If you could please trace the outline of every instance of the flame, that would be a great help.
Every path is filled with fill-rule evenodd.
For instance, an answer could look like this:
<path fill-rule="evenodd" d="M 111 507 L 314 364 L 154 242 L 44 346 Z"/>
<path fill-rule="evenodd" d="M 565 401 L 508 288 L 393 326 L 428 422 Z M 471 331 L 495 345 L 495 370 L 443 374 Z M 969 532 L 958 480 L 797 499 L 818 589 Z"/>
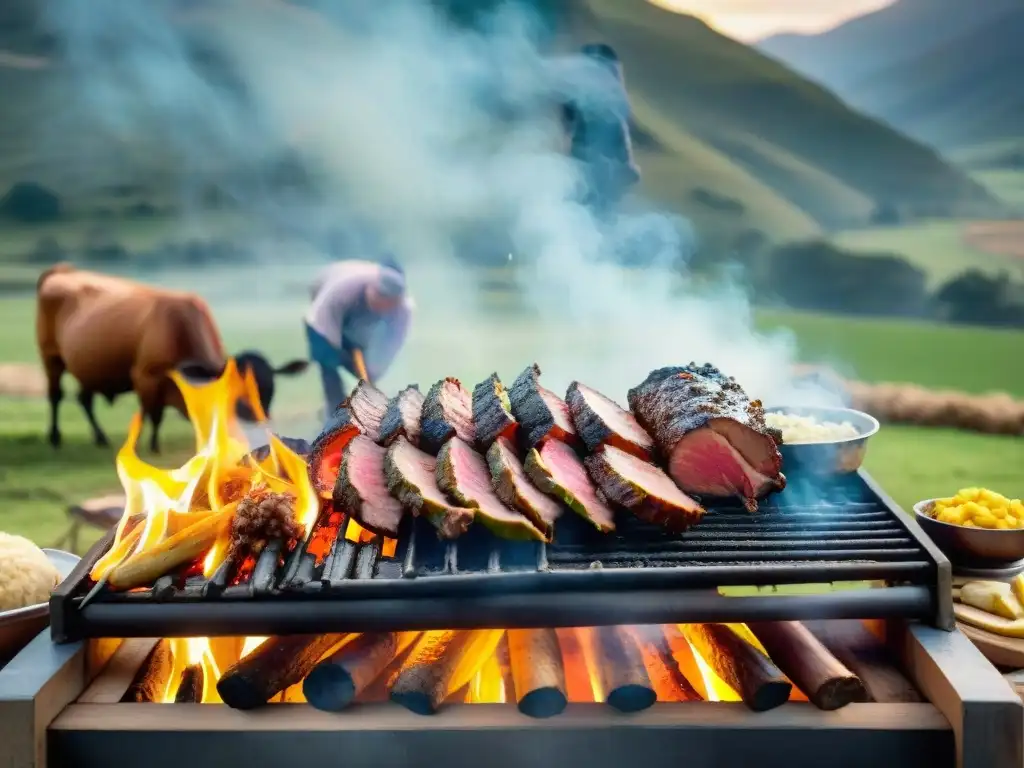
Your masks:
<path fill-rule="evenodd" d="M 605 690 L 599 665 L 600 663 L 597 648 L 597 630 L 593 628 L 579 628 L 575 630 L 579 640 L 579 648 L 582 661 L 585 668 L 594 702 L 601 703 L 605 701 Z"/>
<path fill-rule="evenodd" d="M 688 659 L 682 658 L 677 648 L 673 649 L 676 660 L 684 674 L 704 697 L 706 701 L 738 702 L 742 700 L 739 694 L 727 683 L 720 678 L 696 649 L 687 642 L 689 653 L 692 663 L 688 664 Z M 750 631 L 743 625 L 729 625 L 740 626 L 744 629 L 743 637 Z"/>
<path fill-rule="evenodd" d="M 569 701 L 575 703 L 591 703 L 595 701 L 593 694 L 593 688 L 579 638 L 576 630 L 571 628 L 559 628 L 555 630 L 559 642 L 566 681 L 566 693 Z"/>
<path fill-rule="evenodd" d="M 208 638 L 175 638 L 170 640 L 173 660 L 173 668 L 161 700 L 164 704 L 174 702 L 182 675 L 186 668 L 199 665 L 203 673 L 203 682 L 200 703 L 222 703 L 216 688 L 216 684 L 221 674 Z"/>
<path fill-rule="evenodd" d="M 252 652 L 268 639 L 268 637 L 261 637 L 253 636 L 251 637 L 246 637 L 243 643 L 239 659 L 243 658 Z"/>
<path fill-rule="evenodd" d="M 230 520 L 235 505 L 257 484 L 264 483 L 274 490 L 295 497 L 295 519 L 306 535 L 315 528 L 320 512 L 320 501 L 309 477 L 305 460 L 276 437 L 271 435 L 269 456 L 259 464 L 249 457 L 250 448 L 236 414 L 238 402 L 245 401 L 257 418 L 265 419 L 252 371 L 240 373 L 234 360 L 229 360 L 220 376 L 210 383 L 192 384 L 175 371 L 170 374 L 181 393 L 195 436 L 196 454 L 181 466 L 167 471 L 149 464 L 138 457 L 137 446 L 143 422 L 141 413 L 132 418 L 127 438 L 116 458 L 116 468 L 126 496 L 126 508 L 116 528 L 112 545 L 89 573 L 93 581 L 99 581 L 127 559 L 149 551 L 186 528 L 215 513 Z M 210 578 L 225 561 L 231 546 L 231 525 L 220 527 L 213 542 L 192 565 L 180 566 Z M 235 564 L 239 571 L 244 564 Z"/>
<path fill-rule="evenodd" d="M 505 683 L 496 653 L 485 658 L 470 683 L 470 689 L 467 699 L 468 703 L 483 703 L 496 704 L 505 703 L 506 699 Z"/>

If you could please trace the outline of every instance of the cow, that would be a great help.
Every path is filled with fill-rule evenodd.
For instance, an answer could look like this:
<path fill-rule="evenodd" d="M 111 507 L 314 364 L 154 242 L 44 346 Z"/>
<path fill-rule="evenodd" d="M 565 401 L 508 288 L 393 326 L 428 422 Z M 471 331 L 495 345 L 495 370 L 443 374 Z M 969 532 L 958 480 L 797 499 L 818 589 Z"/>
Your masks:
<path fill-rule="evenodd" d="M 223 372 L 227 359 L 220 336 L 207 304 L 195 294 L 163 289 L 120 278 L 78 269 L 64 262 L 44 270 L 37 283 L 36 339 L 46 377 L 50 414 L 49 442 L 56 448 L 63 442 L 57 417 L 63 394 L 61 380 L 67 372 L 80 383 L 78 400 L 92 428 L 96 445 L 107 446 L 110 442 L 97 421 L 92 407 L 97 394 L 112 402 L 120 395 L 134 390 L 143 413 L 152 425 L 150 449 L 159 454 L 158 431 L 167 405 L 185 413 L 183 398 L 168 374 L 175 369 L 190 379 L 211 379 Z M 269 416 L 275 375 L 294 375 L 306 370 L 307 360 L 294 360 L 276 369 L 258 351 L 248 351 L 236 357 L 240 372 L 252 371 L 264 412 Z M 253 418 L 247 410 L 239 410 L 242 417 Z"/>

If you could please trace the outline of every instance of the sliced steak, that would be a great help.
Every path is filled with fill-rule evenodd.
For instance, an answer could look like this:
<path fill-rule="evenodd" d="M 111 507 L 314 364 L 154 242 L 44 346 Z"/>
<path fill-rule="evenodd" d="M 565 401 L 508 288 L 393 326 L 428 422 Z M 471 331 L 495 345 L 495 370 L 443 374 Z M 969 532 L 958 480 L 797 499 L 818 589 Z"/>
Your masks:
<path fill-rule="evenodd" d="M 499 437 L 491 446 L 486 455 L 494 490 L 497 496 L 504 504 L 524 514 L 551 541 L 554 521 L 562 514 L 562 506 L 539 490 L 529 479 L 512 443 L 504 437 Z"/>
<path fill-rule="evenodd" d="M 679 486 L 694 494 L 721 498 L 740 497 L 751 512 L 757 509 L 756 500 L 784 487 L 785 477 L 780 474 L 774 477 L 767 476 L 757 471 L 723 435 L 710 427 L 706 427 L 688 433 L 677 443 L 668 459 L 668 470 Z"/>
<path fill-rule="evenodd" d="M 661 368 L 650 373 L 643 383 L 629 391 L 629 404 L 638 421 L 652 436 L 660 454 L 665 457 L 670 475 L 683 490 L 692 493 L 709 493 L 703 489 L 710 484 L 719 490 L 730 488 L 751 511 L 756 510 L 758 498 L 785 487 L 785 478 L 781 471 L 781 433 L 767 426 L 761 401 L 751 401 L 737 382 L 709 364 L 701 366 L 692 363 L 684 367 Z M 692 455 L 693 448 L 687 448 L 683 439 L 699 430 L 707 430 L 721 436 L 734 450 L 717 450 L 715 462 Z M 701 436 L 694 444 L 701 446 L 721 446 L 721 442 Z M 700 465 L 705 474 L 698 475 L 693 469 L 695 463 Z"/>
<path fill-rule="evenodd" d="M 343 451 L 341 466 L 333 496 L 335 506 L 348 514 L 366 529 L 385 536 L 396 537 L 403 514 L 402 504 L 389 493 L 385 478 L 384 462 L 386 450 L 364 435 L 357 435 L 350 441 Z"/>
<path fill-rule="evenodd" d="M 522 540 L 544 540 L 545 535 L 521 513 L 505 506 L 494 492 L 488 467 L 483 457 L 460 438 L 454 437 L 442 446 L 436 466 L 437 486 L 455 502 L 463 506 L 472 507 L 476 513 L 476 519 L 502 538 Z"/>
<path fill-rule="evenodd" d="M 397 437 L 404 436 L 412 445 L 418 446 L 420 438 L 420 426 L 422 410 L 425 399 L 417 385 L 413 384 L 404 389 L 388 401 L 385 413 L 380 424 L 380 433 L 377 442 L 383 445 L 390 445 Z"/>
<path fill-rule="evenodd" d="M 509 393 L 512 413 L 520 425 L 520 434 L 527 447 L 535 447 L 544 440 L 549 437 L 575 445 L 579 443 L 579 439 L 573 426 L 567 405 L 559 396 L 541 386 L 539 382 L 541 371 L 538 365 L 535 363 L 525 369 L 515 381 Z"/>
<path fill-rule="evenodd" d="M 387 409 L 388 399 L 381 391 L 365 380 L 361 380 L 356 386 L 348 399 L 348 406 L 368 437 L 375 441 L 379 439 L 381 423 Z"/>
<path fill-rule="evenodd" d="M 604 444 L 613 445 L 644 460 L 651 460 L 654 442 L 649 434 L 643 429 L 632 414 L 601 393 L 575 380 L 567 389 L 566 400 L 575 429 L 589 451 L 596 451 Z"/>
<path fill-rule="evenodd" d="M 701 505 L 682 492 L 665 472 L 650 462 L 637 457 L 612 445 L 605 445 L 600 451 L 587 457 L 584 461 L 590 476 L 608 499 L 630 510 L 640 519 L 660 525 L 672 531 L 681 532 L 700 520 L 705 511 Z"/>
<path fill-rule="evenodd" d="M 475 386 L 472 396 L 472 409 L 475 432 L 475 446 L 482 451 L 487 451 L 500 436 L 515 441 L 518 423 L 512 413 L 508 391 L 495 372 L 489 378 Z"/>
<path fill-rule="evenodd" d="M 609 532 L 615 529 L 614 515 L 602 492 L 597 489 L 589 477 L 582 461 L 570 446 L 558 440 L 548 440 L 541 447 L 531 449 L 527 455 L 524 468 L 528 476 L 540 490 L 565 504 L 602 532 Z"/>
<path fill-rule="evenodd" d="M 416 515 L 423 515 L 437 528 L 440 538 L 455 539 L 468 529 L 474 518 L 474 509 L 451 505 L 438 487 L 436 477 L 436 458 L 416 448 L 403 436 L 398 436 L 387 449 L 384 461 L 384 473 L 388 489 L 392 496 Z"/>
<path fill-rule="evenodd" d="M 472 446 L 475 440 L 475 431 L 472 418 L 472 396 L 462 385 L 458 379 L 447 378 L 434 384 L 429 391 L 422 408 L 420 446 L 423 450 L 433 455 L 437 455 L 443 445 L 449 440 L 456 436 Z"/>
<path fill-rule="evenodd" d="M 312 443 L 308 459 L 310 478 L 319 495 L 323 498 L 331 499 L 336 482 L 342 457 L 342 451 L 352 438 L 363 433 L 363 428 L 346 405 L 347 401 L 337 407 L 320 433 Z"/>

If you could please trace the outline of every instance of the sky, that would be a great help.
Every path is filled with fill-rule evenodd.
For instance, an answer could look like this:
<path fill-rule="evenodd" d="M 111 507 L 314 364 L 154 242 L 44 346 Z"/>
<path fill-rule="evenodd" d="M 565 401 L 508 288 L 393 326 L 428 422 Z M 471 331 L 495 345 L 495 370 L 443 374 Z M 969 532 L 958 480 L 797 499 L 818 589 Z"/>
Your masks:
<path fill-rule="evenodd" d="M 662 6 L 698 16 L 723 33 L 746 42 L 754 41 L 778 32 L 797 32 L 812 33 L 824 31 L 849 19 L 891 4 L 892 0 L 651 0 Z"/>

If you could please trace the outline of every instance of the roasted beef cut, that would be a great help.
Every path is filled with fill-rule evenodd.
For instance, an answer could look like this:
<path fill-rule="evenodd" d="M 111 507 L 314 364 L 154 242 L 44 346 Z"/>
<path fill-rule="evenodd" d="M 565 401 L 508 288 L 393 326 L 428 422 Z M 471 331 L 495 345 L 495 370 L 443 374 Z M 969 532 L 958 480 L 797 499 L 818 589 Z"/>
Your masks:
<path fill-rule="evenodd" d="M 437 460 L 414 446 L 403 436 L 398 436 L 387 449 L 384 461 L 384 473 L 388 489 L 393 497 L 416 515 L 423 515 L 437 528 L 440 538 L 455 539 L 468 529 L 474 518 L 474 509 L 451 505 L 437 486 L 436 473 Z"/>
<path fill-rule="evenodd" d="M 487 451 L 500 436 L 515 441 L 518 423 L 512 414 L 510 398 L 507 390 L 495 372 L 489 378 L 475 386 L 472 396 L 472 409 L 475 432 L 475 446 L 482 451 Z"/>
<path fill-rule="evenodd" d="M 504 437 L 499 437 L 491 446 L 487 453 L 487 461 L 495 493 L 502 502 L 525 515 L 546 537 L 550 541 L 553 534 L 553 524 L 562 512 L 562 506 L 539 490 L 529 479 L 512 443 Z"/>
<path fill-rule="evenodd" d="M 575 429 L 589 451 L 597 451 L 603 444 L 613 445 L 644 460 L 652 459 L 653 441 L 649 434 L 640 426 L 633 414 L 599 392 L 575 380 L 567 389 L 566 400 Z"/>
<path fill-rule="evenodd" d="M 348 406 L 358 422 L 363 428 L 363 432 L 375 442 L 380 438 L 381 422 L 387 409 L 388 399 L 381 391 L 364 380 L 360 380 L 347 400 Z"/>
<path fill-rule="evenodd" d="M 422 410 L 425 399 L 418 386 L 414 384 L 401 391 L 394 397 L 389 400 L 383 417 L 380 424 L 380 433 L 377 442 L 382 445 L 389 445 L 399 436 L 404 436 L 412 445 L 418 446 L 420 437 L 420 425 Z"/>
<path fill-rule="evenodd" d="M 494 492 L 489 471 L 485 459 L 461 438 L 453 437 L 441 447 L 436 467 L 437 486 L 457 504 L 473 508 L 476 514 L 476 519 L 502 538 L 521 540 L 545 540 L 545 535 L 521 513 L 505 506 Z"/>
<path fill-rule="evenodd" d="M 609 532 L 615 529 L 614 515 L 602 492 L 598 490 L 590 479 L 580 458 L 570 446 L 558 440 L 548 440 L 542 446 L 530 450 L 525 460 L 525 472 L 538 488 L 548 495 L 562 502 L 597 528 L 600 532 Z"/>
<path fill-rule="evenodd" d="M 421 421 L 420 448 L 433 455 L 437 455 L 443 445 L 450 439 L 457 436 L 471 445 L 475 442 L 475 431 L 472 418 L 472 396 L 462 385 L 458 379 L 447 378 L 434 384 L 429 391 L 422 408 Z"/>
<path fill-rule="evenodd" d="M 777 448 L 782 440 L 781 432 L 767 427 L 761 402 L 749 399 L 739 384 L 708 363 L 701 367 L 692 363 L 684 367 L 661 368 L 650 373 L 643 383 L 628 392 L 629 404 L 638 421 L 651 435 L 661 455 L 665 458 L 669 475 L 687 493 L 720 497 L 739 496 L 750 511 L 757 510 L 757 500 L 774 491 L 784 489 L 786 480 L 781 471 L 781 456 Z"/>
<path fill-rule="evenodd" d="M 664 471 L 650 462 L 637 457 L 612 445 L 606 445 L 583 460 L 590 476 L 608 499 L 630 510 L 640 519 L 660 525 L 673 532 L 681 532 L 700 520 L 705 511 L 699 504 L 681 491 Z"/>
<path fill-rule="evenodd" d="M 512 413 L 520 425 L 520 433 L 527 447 L 535 447 L 544 440 L 549 437 L 574 445 L 579 443 L 566 403 L 557 395 L 541 386 L 539 382 L 541 371 L 538 365 L 535 363 L 525 369 L 515 381 L 509 393 Z"/>
<path fill-rule="evenodd" d="M 350 515 L 364 528 L 384 536 L 396 537 L 403 513 L 402 504 L 389 493 L 385 478 L 384 462 L 386 450 L 364 435 L 356 435 L 343 450 L 341 466 L 333 495 L 335 507 Z"/>
<path fill-rule="evenodd" d="M 320 496 L 328 499 L 332 497 L 342 457 L 342 451 L 352 438 L 365 432 L 362 425 L 357 421 L 348 407 L 347 400 L 337 407 L 319 434 L 312 443 L 308 460 L 311 481 Z"/>

